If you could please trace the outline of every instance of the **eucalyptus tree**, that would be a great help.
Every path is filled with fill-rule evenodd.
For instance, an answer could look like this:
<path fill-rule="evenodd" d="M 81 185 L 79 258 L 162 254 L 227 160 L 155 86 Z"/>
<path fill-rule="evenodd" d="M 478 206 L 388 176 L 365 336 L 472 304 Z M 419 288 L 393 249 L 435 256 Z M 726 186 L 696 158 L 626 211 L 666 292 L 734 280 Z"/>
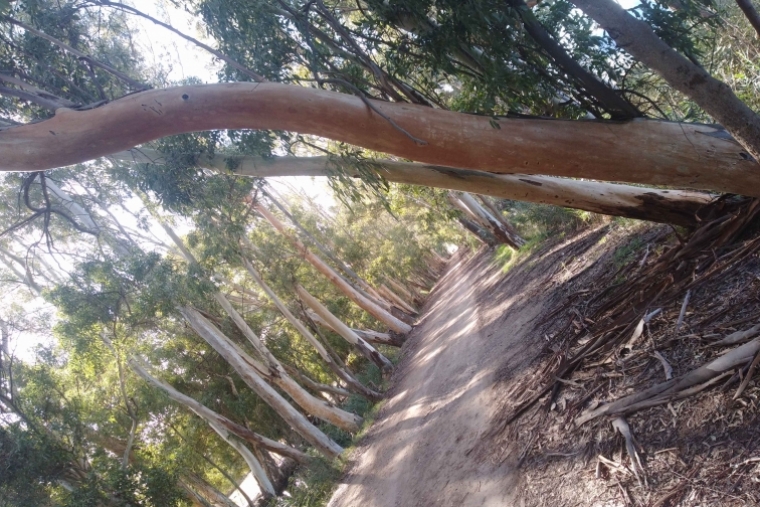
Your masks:
<path fill-rule="evenodd" d="M 522 172 L 692 187 L 716 191 L 749 192 L 755 185 L 754 161 L 718 127 L 643 120 L 622 123 L 548 121 L 516 117 L 464 116 L 426 106 L 452 107 L 432 96 L 436 86 L 452 86 L 431 66 L 421 66 L 420 76 L 402 76 L 402 65 L 387 54 L 405 55 L 403 48 L 446 32 L 437 28 L 462 17 L 473 18 L 461 6 L 441 9 L 426 33 L 396 27 L 391 34 L 392 17 L 400 15 L 395 5 L 384 15 L 382 6 L 369 3 L 355 10 L 339 4 L 309 3 L 307 9 L 297 10 L 286 2 L 240 3 L 216 2 L 197 6 L 226 53 L 243 40 L 252 44 L 235 48 L 234 60 L 246 67 L 256 64 L 266 68 L 256 74 L 279 81 L 304 82 L 300 69 L 315 73 L 314 84 L 352 92 L 359 97 L 270 83 L 244 84 L 160 90 L 141 93 L 83 112 L 64 108 L 49 122 L 4 130 L 0 135 L 6 169 L 38 169 L 89 159 L 171 134 L 190 131 L 231 128 L 278 129 L 325 137 L 424 162 L 487 171 Z M 593 63 L 591 71 L 611 79 L 602 85 L 614 88 L 612 76 L 623 80 L 627 64 L 619 48 L 591 35 L 592 25 L 580 15 L 564 16 L 570 4 L 558 2 L 556 8 L 540 5 L 529 12 L 522 4 L 496 9 L 493 33 L 510 44 L 529 36 L 535 55 L 532 59 L 482 41 L 462 41 L 476 33 L 483 37 L 491 20 L 480 21 L 479 29 L 450 42 L 444 54 L 471 52 L 491 65 L 536 71 L 561 72 L 572 95 L 568 107 L 587 104 L 593 94 L 597 116 L 619 118 L 619 109 L 602 105 L 601 95 L 590 92 L 592 80 L 573 75 L 564 57 L 555 51 L 559 33 L 567 33 L 578 52 L 575 58 Z M 271 135 L 239 133 L 230 134 L 244 148 L 271 146 Z M 427 5 L 409 3 L 402 7 L 401 18 L 415 17 L 419 27 Z M 371 61 L 362 45 L 369 41 L 379 48 L 391 48 L 379 63 Z M 529 89 L 535 82 L 514 71 L 516 91 Z M 246 61 L 253 47 L 267 47 L 262 62 Z M 641 208 L 658 206 L 659 199 L 647 199 L 647 190 L 637 196 Z M 618 205 L 606 209 L 608 213 L 628 214 L 631 207 Z M 508 114 L 511 108 L 483 108 L 489 114 Z M 504 34 L 511 18 L 523 29 Z M 484 80 L 475 73 L 472 81 L 485 90 Z M 109 140 L 101 143 L 90 143 L 93 133 Z M 583 200 L 595 201 L 595 192 L 587 189 Z M 417 82 L 429 75 L 431 86 L 416 86 Z M 635 94 L 616 93 L 631 103 Z M 80 132 L 76 127 L 85 123 L 96 126 Z M 599 156 L 613 146 L 615 157 Z M 406 67 L 421 55 L 412 51 Z M 554 49 L 537 41 L 554 40 Z M 230 71 L 225 76 L 250 79 Z M 412 43 L 402 38 L 399 32 L 407 32 Z M 34 144 L 33 153 L 19 148 Z M 367 97 L 396 101 L 378 103 Z M 292 146 L 294 137 L 282 138 Z M 97 2 L 80 8 L 105 5 Z M 484 100 L 498 96 L 488 92 Z M 525 108 L 538 104 L 527 100 Z"/>

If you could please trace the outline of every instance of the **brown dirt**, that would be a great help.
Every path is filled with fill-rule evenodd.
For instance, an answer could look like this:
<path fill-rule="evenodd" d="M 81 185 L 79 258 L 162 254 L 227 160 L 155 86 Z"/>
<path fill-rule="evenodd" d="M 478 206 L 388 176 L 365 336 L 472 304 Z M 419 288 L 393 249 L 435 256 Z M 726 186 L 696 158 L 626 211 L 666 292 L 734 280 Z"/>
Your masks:
<path fill-rule="evenodd" d="M 492 455 L 485 443 L 493 421 L 499 417 L 505 372 L 513 376 L 524 375 L 543 347 L 542 341 L 533 336 L 534 324 L 554 301 L 560 299 L 571 286 L 567 280 L 593 263 L 609 246 L 600 244 L 608 229 L 598 229 L 546 247 L 504 275 L 491 250 L 484 250 L 449 268 L 429 299 L 422 318 L 407 342 L 402 360 L 393 379 L 389 398 L 373 426 L 352 456 L 348 472 L 329 504 L 333 507 L 502 506 L 514 504 L 520 491 L 517 464 L 519 450 L 506 445 L 498 457 Z"/>
<path fill-rule="evenodd" d="M 760 322 L 760 259 L 755 255 L 743 261 L 741 267 L 694 290 L 681 332 L 673 330 L 680 310 L 680 301 L 667 305 L 647 326 L 641 343 L 625 354 L 616 351 L 611 362 L 580 367 L 560 390 L 544 397 L 515 422 L 505 427 L 504 420 L 513 412 L 521 391 L 538 387 L 538 379 L 584 336 L 595 298 L 614 279 L 619 282 L 647 256 L 651 260 L 667 243 L 676 241 L 667 228 L 640 226 L 633 229 L 605 226 L 549 242 L 505 273 L 491 250 L 484 250 L 450 267 L 427 302 L 422 318 L 407 342 L 386 403 L 376 421 L 350 459 L 349 470 L 329 505 L 335 507 L 489 506 L 646 506 L 651 507 L 760 506 L 760 382 L 753 380 L 738 400 L 731 399 L 742 378 L 721 389 L 723 381 L 694 397 L 627 415 L 627 420 L 638 441 L 645 467 L 641 483 L 635 478 L 621 438 L 613 429 L 607 417 L 576 427 L 572 421 L 583 409 L 619 398 L 664 380 L 662 364 L 652 353 L 657 350 L 670 362 L 676 377 L 702 365 L 725 350 L 709 346 L 709 341 Z M 597 465 L 601 456 L 615 465 Z"/>

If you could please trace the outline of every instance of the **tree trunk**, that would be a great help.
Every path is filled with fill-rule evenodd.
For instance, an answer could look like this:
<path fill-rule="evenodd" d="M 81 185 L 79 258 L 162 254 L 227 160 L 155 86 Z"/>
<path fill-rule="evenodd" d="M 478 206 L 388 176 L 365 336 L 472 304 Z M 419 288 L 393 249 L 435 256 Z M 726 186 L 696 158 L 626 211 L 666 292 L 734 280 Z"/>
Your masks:
<path fill-rule="evenodd" d="M 166 383 L 154 377 L 136 360 L 132 359 L 129 364 L 135 372 L 149 383 L 165 392 L 170 398 L 182 404 L 207 422 L 223 440 L 235 449 L 247 463 L 264 496 L 275 496 L 275 490 L 261 465 L 250 450 L 230 434 L 237 434 L 238 425 L 211 410 L 189 397 L 182 394 Z M 265 437 L 249 432 L 257 443 L 263 442 Z M 286 447 L 279 443 L 278 448 Z"/>
<path fill-rule="evenodd" d="M 301 413 L 296 410 L 255 371 L 251 364 L 252 360 L 241 356 L 234 345 L 214 326 L 195 310 L 186 306 L 179 310 L 195 331 L 226 359 L 251 389 L 255 392 L 271 407 L 300 435 L 320 452 L 329 458 L 333 458 L 341 453 L 343 449 L 307 420 Z"/>
<path fill-rule="evenodd" d="M 382 395 L 368 388 L 362 384 L 350 373 L 336 363 L 325 348 L 301 321 L 295 317 L 287 307 L 264 281 L 258 272 L 248 260 L 243 257 L 242 261 L 245 267 L 251 276 L 282 314 L 315 349 L 328 366 L 340 379 L 344 381 L 350 390 L 367 398 L 376 401 L 382 398 Z M 248 242 L 247 238 L 244 238 L 244 242 Z"/>
<path fill-rule="evenodd" d="M 213 507 L 237 507 L 237 505 L 229 498 L 203 479 L 194 474 L 187 474 L 187 481 L 192 485 L 192 489 L 194 489 L 204 501 L 208 503 Z"/>
<path fill-rule="evenodd" d="M 722 124 L 726 129 L 749 153 L 737 154 L 760 162 L 760 117 L 735 95 L 728 85 L 713 77 L 706 71 L 676 51 L 656 35 L 648 23 L 635 18 L 614 0 L 570 0 L 580 9 L 599 24 L 615 41 L 617 45 L 658 73 L 673 87 L 694 101 L 713 118 Z M 751 194 L 757 198 L 759 193 L 753 189 Z M 756 181 L 752 184 L 760 189 Z"/>
<path fill-rule="evenodd" d="M 167 136 L 196 131 L 226 129 L 274 129 L 316 135 L 416 161 L 480 170 L 500 170 L 508 173 L 521 172 L 694 188 L 760 196 L 760 178 L 756 161 L 749 160 L 744 149 L 727 136 L 721 127 L 650 120 L 635 120 L 621 123 L 513 118 L 495 120 L 490 117 L 465 114 L 400 103 L 369 101 L 373 108 L 394 121 L 394 125 L 366 105 L 362 98 L 311 88 L 273 83 L 227 83 L 152 90 L 130 95 L 96 108 L 80 111 L 60 108 L 50 120 L 0 130 L 0 169 L 8 171 L 34 171 L 74 164 L 122 151 Z M 724 85 L 715 87 L 711 77 L 686 70 L 678 59 L 673 71 L 683 68 L 695 81 L 695 85 L 708 87 L 705 98 L 722 104 L 721 94 L 728 92 L 734 102 L 716 112 L 737 112 L 736 119 L 725 113 L 715 118 L 726 121 L 744 142 L 755 139 L 755 117 Z M 604 4 L 599 10 L 610 9 L 613 0 L 594 2 L 575 0 L 581 7 Z"/>
<path fill-rule="evenodd" d="M 403 340 L 398 339 L 397 337 L 388 333 L 383 333 L 370 330 L 362 330 L 351 328 L 354 333 L 365 340 L 368 343 L 375 345 L 387 345 L 397 347 L 403 346 Z M 328 323 L 318 315 L 311 310 L 307 310 L 308 316 L 314 323 L 327 329 L 337 333 Z"/>
<path fill-rule="evenodd" d="M 288 212 L 282 204 L 271 195 L 266 189 L 261 189 L 262 193 L 289 219 L 298 230 L 308 238 L 310 242 L 314 245 L 326 256 L 332 261 L 347 275 L 358 285 L 357 290 L 370 300 L 379 297 L 372 287 L 360 276 L 344 262 L 330 251 L 331 250 L 321 243 L 298 222 L 293 215 Z"/>
<path fill-rule="evenodd" d="M 297 285 L 296 289 L 299 296 L 305 302 L 307 306 L 324 320 L 329 323 L 329 326 L 333 329 L 348 342 L 356 348 L 360 353 L 379 367 L 382 371 L 387 372 L 391 371 L 393 367 L 392 363 L 358 335 L 335 316 L 315 298 L 310 294 L 301 286 Z"/>
<path fill-rule="evenodd" d="M 498 219 L 501 224 L 506 228 L 509 233 L 516 237 L 519 237 L 519 234 L 509 221 L 504 217 L 500 210 L 498 210 L 492 201 L 487 196 L 483 195 L 479 195 L 478 198 L 493 216 Z"/>
<path fill-rule="evenodd" d="M 461 216 L 456 218 L 464 229 L 472 233 L 475 238 L 483 244 L 490 247 L 494 247 L 498 243 L 495 237 L 474 222 Z"/>
<path fill-rule="evenodd" d="M 469 206 L 465 203 L 463 197 L 467 194 L 459 193 L 449 192 L 448 199 L 451 204 L 465 215 L 483 232 L 473 231 L 475 234 L 490 246 L 496 243 L 505 244 L 513 248 L 518 248 L 503 231 L 497 229 L 483 216 L 476 212 L 477 208 Z M 469 230 L 473 230 L 466 224 L 461 222 Z"/>
<path fill-rule="evenodd" d="M 260 340 L 244 319 L 220 291 L 213 295 L 216 300 L 263 359 L 265 364 L 260 363 L 252 359 L 248 361 L 258 372 L 261 376 L 282 389 L 300 406 L 308 413 L 333 424 L 346 431 L 351 432 L 357 431 L 361 425 L 362 419 L 357 415 L 329 405 L 322 400 L 316 398 L 305 390 L 287 374 L 279 361 Z M 171 227 L 161 223 L 164 229 L 181 252 L 188 263 L 197 265 L 197 261 Z M 228 340 L 230 345 L 236 347 L 240 356 L 247 356 L 241 349 Z"/>
<path fill-rule="evenodd" d="M 361 295 L 337 273 L 321 259 L 309 251 L 302 242 L 290 234 L 279 220 L 260 204 L 255 204 L 254 208 L 276 229 L 289 241 L 304 258 L 355 303 L 394 331 L 405 334 L 411 331 L 411 326 L 401 321 L 379 306 Z"/>
<path fill-rule="evenodd" d="M 375 160 L 374 164 L 379 174 L 389 181 L 469 192 L 498 198 L 555 205 L 610 215 L 692 227 L 697 225 L 696 211 L 712 200 L 711 196 L 700 192 L 673 190 L 618 184 L 522 174 L 494 174 L 502 171 L 492 167 L 488 172 L 387 160 Z M 228 160 L 234 160 L 235 174 L 262 178 L 284 176 L 326 176 L 330 174 L 332 159 L 328 157 L 282 157 L 264 158 L 248 156 L 240 157 L 218 154 L 200 157 L 198 164 L 202 167 L 220 172 L 227 172 Z M 148 149 L 135 150 L 112 155 L 117 160 L 144 163 L 161 163 L 163 159 L 161 153 Z M 358 173 L 348 170 L 350 175 L 357 177 Z"/>
<path fill-rule="evenodd" d="M 459 196 L 461 200 L 475 215 L 481 219 L 497 237 L 513 248 L 517 249 L 524 244 L 524 240 L 519 236 L 514 235 L 503 225 L 501 221 L 493 215 L 476 201 L 472 195 L 468 193 L 461 193 Z"/>
<path fill-rule="evenodd" d="M 643 116 L 640 111 L 615 90 L 607 86 L 596 76 L 587 70 L 566 51 L 543 26 L 523 0 L 509 0 L 509 5 L 513 7 L 521 18 L 525 30 L 538 45 L 545 50 L 553 62 L 571 78 L 583 87 L 613 118 L 626 119 Z"/>
<path fill-rule="evenodd" d="M 392 301 L 400 308 L 406 312 L 411 315 L 417 315 L 417 310 L 395 293 L 388 287 L 384 284 L 381 284 L 378 288 L 385 297 Z"/>
<path fill-rule="evenodd" d="M 397 291 L 402 295 L 407 298 L 408 301 L 413 301 L 418 295 L 411 293 L 408 288 L 404 287 L 399 281 L 392 277 L 386 274 L 384 278 L 385 278 L 388 283 Z"/>

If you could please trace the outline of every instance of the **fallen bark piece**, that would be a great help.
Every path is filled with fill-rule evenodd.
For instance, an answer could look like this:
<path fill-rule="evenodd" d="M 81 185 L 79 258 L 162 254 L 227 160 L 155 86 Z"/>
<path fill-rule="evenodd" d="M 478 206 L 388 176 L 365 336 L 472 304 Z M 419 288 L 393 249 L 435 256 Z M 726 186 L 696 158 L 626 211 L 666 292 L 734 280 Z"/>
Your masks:
<path fill-rule="evenodd" d="M 631 469 L 640 485 L 642 485 L 642 475 L 643 477 L 643 485 L 647 485 L 647 482 L 643 465 L 637 449 L 637 444 L 628 424 L 624 418 L 618 417 L 612 421 L 612 426 L 625 438 L 626 449 L 631 461 Z"/>
<path fill-rule="evenodd" d="M 679 396 L 679 392 L 684 391 L 691 387 L 711 381 L 725 372 L 753 358 L 760 350 L 760 338 L 756 338 L 750 342 L 729 351 L 710 362 L 678 378 L 655 385 L 643 391 L 622 398 L 580 415 L 576 420 L 576 425 L 581 425 L 603 415 L 614 415 L 627 413 L 660 403 L 672 396 Z M 687 394 L 692 395 L 702 389 L 697 389 Z M 703 385 L 702 388 L 708 387 Z"/>
<path fill-rule="evenodd" d="M 743 331 L 738 331 L 731 334 L 722 339 L 712 343 L 711 346 L 721 346 L 737 344 L 752 338 L 760 332 L 760 323 L 748 329 Z"/>

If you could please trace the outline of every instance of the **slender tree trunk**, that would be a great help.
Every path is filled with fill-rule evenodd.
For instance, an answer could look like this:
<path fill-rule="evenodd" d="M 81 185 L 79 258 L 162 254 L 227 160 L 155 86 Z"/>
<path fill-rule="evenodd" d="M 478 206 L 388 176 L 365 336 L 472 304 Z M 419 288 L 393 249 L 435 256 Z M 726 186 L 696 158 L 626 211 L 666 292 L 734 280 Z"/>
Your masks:
<path fill-rule="evenodd" d="M 394 302 L 397 306 L 411 315 L 417 315 L 417 310 L 395 293 L 388 287 L 384 284 L 379 285 L 379 290 L 389 299 Z"/>
<path fill-rule="evenodd" d="M 491 199 L 484 195 L 478 195 L 479 199 L 494 217 L 498 219 L 501 224 L 506 228 L 509 233 L 515 237 L 520 237 L 519 234 L 509 221 L 504 217 L 500 210 L 499 211 L 491 200 Z"/>
<path fill-rule="evenodd" d="M 747 159 L 746 150 L 729 138 L 721 127 L 638 119 L 622 123 L 503 118 L 496 121 L 500 128 L 493 128 L 494 119 L 407 104 L 371 101 L 372 109 L 359 97 L 310 88 L 274 83 L 226 83 L 169 88 L 132 94 L 96 108 L 80 111 L 59 108 L 53 118 L 36 123 L 0 130 L 0 170 L 15 171 L 43 170 L 78 163 L 111 154 L 166 136 L 204 130 L 233 129 L 273 129 L 316 135 L 422 162 L 479 170 L 500 170 L 507 173 L 522 172 L 687 187 L 760 196 L 757 163 Z M 631 42 L 642 45 L 647 55 L 671 52 L 654 58 L 668 71 L 668 81 L 680 81 L 687 92 L 715 118 L 725 123 L 743 144 L 750 147 L 758 138 L 758 119 L 727 87 L 693 68 L 652 33 L 648 25 L 644 24 L 646 39 L 660 41 L 653 45 L 634 36 L 620 41 L 633 52 Z M 623 14 L 623 25 L 633 19 L 611 0 L 574 1 L 602 21 L 614 5 Z M 620 36 L 617 25 L 604 26 Z M 752 149 L 749 155 L 760 156 L 760 150 Z M 393 120 L 393 124 L 374 110 Z"/>
<path fill-rule="evenodd" d="M 483 223 L 487 225 L 496 236 L 510 246 L 517 249 L 525 242 L 520 236 L 514 235 L 495 217 L 476 201 L 472 195 L 468 193 L 462 193 L 459 196 L 462 201 Z"/>
<path fill-rule="evenodd" d="M 319 241 L 296 220 L 294 216 L 276 199 L 266 189 L 262 189 L 262 193 L 289 219 L 298 230 L 308 238 L 310 242 L 314 245 L 326 256 L 331 260 L 347 275 L 358 285 L 358 290 L 366 297 L 370 299 L 377 298 L 377 294 L 369 284 L 343 261 L 335 255 L 324 245 Z"/>
<path fill-rule="evenodd" d="M 194 309 L 186 307 L 179 310 L 196 332 L 226 359 L 251 389 L 255 392 L 271 407 L 299 434 L 325 456 L 332 458 L 340 454 L 344 450 L 334 442 L 296 410 L 255 371 L 251 364 L 252 360 L 241 356 L 233 345 L 221 332 Z"/>
<path fill-rule="evenodd" d="M 388 333 L 383 333 L 371 330 L 362 330 L 351 328 L 352 331 L 368 343 L 375 345 L 386 345 L 398 347 L 403 346 L 403 341 Z M 314 323 L 331 331 L 338 332 L 330 326 L 328 322 L 312 311 L 307 309 L 308 316 Z"/>
<path fill-rule="evenodd" d="M 405 287 L 399 282 L 390 276 L 386 275 L 385 278 L 391 286 L 403 296 L 407 298 L 406 300 L 413 303 L 418 296 L 417 294 L 413 294 Z"/>
<path fill-rule="evenodd" d="M 296 288 L 298 294 L 307 306 L 324 320 L 329 323 L 329 326 L 333 329 L 348 342 L 356 348 L 359 352 L 385 372 L 391 371 L 393 367 L 392 363 L 358 335 L 335 316 L 315 298 L 305 290 L 302 286 L 298 285 Z"/>
<path fill-rule="evenodd" d="M 509 5 L 513 7 L 521 18 L 525 30 L 538 45 L 543 48 L 556 65 L 564 71 L 575 81 L 583 87 L 613 118 L 626 119 L 643 116 L 640 111 L 616 91 L 606 85 L 574 59 L 552 36 L 539 21 L 523 0 L 509 0 Z"/>
<path fill-rule="evenodd" d="M 411 326 L 403 322 L 373 302 L 364 297 L 351 287 L 344 279 L 322 260 L 308 250 L 306 246 L 299 240 L 287 232 L 283 224 L 260 204 L 255 204 L 254 208 L 276 229 L 289 241 L 304 258 L 355 303 L 394 331 L 405 334 L 411 331 Z"/>
<path fill-rule="evenodd" d="M 637 19 L 614 0 L 570 0 L 580 9 L 599 24 L 615 41 L 617 45 L 658 73 L 673 87 L 694 101 L 711 116 L 723 125 L 730 134 L 747 150 L 748 154 L 737 154 L 745 159 L 754 158 L 754 161 L 760 161 L 760 117 L 738 98 L 727 84 L 713 77 L 706 71 L 676 51 L 656 35 L 648 23 Z M 756 181 L 755 186 L 760 189 Z"/>
<path fill-rule="evenodd" d="M 736 0 L 736 2 L 745 15 L 748 20 L 759 36 L 760 36 L 760 15 L 757 10 L 754 6 L 751 0 Z"/>
<path fill-rule="evenodd" d="M 242 262 L 251 276 L 282 314 L 315 349 L 331 370 L 339 378 L 344 381 L 350 390 L 367 398 L 375 401 L 381 399 L 382 395 L 370 389 L 363 385 L 351 374 L 335 362 L 329 353 L 319 341 L 300 320 L 296 318 L 293 314 L 268 285 L 264 281 L 258 272 L 246 258 L 242 258 Z M 248 242 L 247 238 L 244 238 L 244 242 Z"/>
<path fill-rule="evenodd" d="M 357 431 L 361 425 L 362 419 L 357 415 L 329 405 L 324 401 L 316 398 L 305 390 L 287 374 L 279 361 L 260 340 L 247 323 L 222 293 L 218 292 L 213 296 L 216 300 L 263 359 L 264 364 L 252 360 L 248 362 L 258 370 L 258 374 L 282 389 L 302 408 L 309 413 L 350 432 Z M 163 228 L 172 239 L 189 264 L 197 264 L 197 260 L 187 248 L 184 243 L 168 225 L 162 223 Z M 237 348 L 241 356 L 245 354 L 242 350 Z M 237 347 L 234 343 L 228 342 L 232 346 Z"/>
<path fill-rule="evenodd" d="M 135 372 L 149 383 L 165 392 L 169 397 L 185 406 L 207 422 L 223 440 L 236 450 L 247 463 L 264 496 L 276 496 L 274 488 L 261 465 L 250 450 L 238 440 L 231 435 L 235 433 L 232 428 L 238 425 L 215 413 L 191 398 L 180 393 L 170 386 L 154 377 L 136 360 L 132 359 L 129 364 Z M 254 434 L 257 441 L 263 441 L 264 437 Z M 285 447 L 280 444 L 278 447 Z"/>

